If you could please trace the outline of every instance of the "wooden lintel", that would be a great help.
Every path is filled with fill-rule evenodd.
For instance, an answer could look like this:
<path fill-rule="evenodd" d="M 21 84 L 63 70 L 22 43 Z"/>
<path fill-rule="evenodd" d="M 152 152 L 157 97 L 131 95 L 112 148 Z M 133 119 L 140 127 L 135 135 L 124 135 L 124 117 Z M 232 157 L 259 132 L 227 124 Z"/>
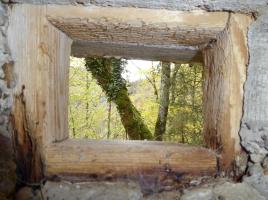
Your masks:
<path fill-rule="evenodd" d="M 224 30 L 227 23 L 229 14 L 226 12 L 214 12 L 196 11 L 188 12 L 153 9 L 131 8 L 113 8 L 109 7 L 105 8 L 95 6 L 93 10 L 91 7 L 67 6 L 58 6 L 52 5 L 47 7 L 47 17 L 50 22 L 74 40 L 79 40 L 101 42 L 129 43 L 136 44 L 159 45 L 196 45 L 206 43 L 212 40 L 216 39 L 217 34 Z"/>
<path fill-rule="evenodd" d="M 216 156 L 213 151 L 200 147 L 194 147 L 175 143 L 171 143 L 146 141 L 107 141 L 85 140 L 78 140 L 68 139 L 68 140 L 58 143 L 53 144 L 46 149 L 46 175 L 50 176 L 59 174 L 88 176 L 93 175 L 96 177 L 126 177 L 136 176 L 140 174 L 147 173 L 163 172 L 194 176 L 203 175 L 215 175 L 216 171 Z"/>
<path fill-rule="evenodd" d="M 110 43 L 100 42 L 78 41 L 74 41 L 72 45 L 72 55 L 76 57 L 98 56 L 101 57 L 120 57 L 128 59 L 135 59 L 152 60 L 167 61 L 177 63 L 203 63 L 202 53 L 197 46 L 189 46 L 167 45 L 168 46 L 162 45 L 148 45 L 126 44 Z"/>

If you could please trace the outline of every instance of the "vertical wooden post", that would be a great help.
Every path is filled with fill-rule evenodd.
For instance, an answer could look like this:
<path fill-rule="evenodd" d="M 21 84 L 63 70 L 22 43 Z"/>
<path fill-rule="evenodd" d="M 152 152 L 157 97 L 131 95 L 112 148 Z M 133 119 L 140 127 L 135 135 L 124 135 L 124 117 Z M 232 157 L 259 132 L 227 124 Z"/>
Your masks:
<path fill-rule="evenodd" d="M 16 155 L 21 178 L 25 181 L 30 182 L 38 182 L 42 177 L 42 171 L 43 147 L 52 142 L 59 141 L 68 138 L 67 112 L 68 98 L 68 76 L 69 58 L 72 40 L 54 27 L 46 20 L 46 6 L 14 5 L 11 10 L 10 23 L 8 34 L 8 39 L 11 52 L 14 62 L 14 72 L 16 76 L 16 86 L 13 91 L 14 99 L 14 103 L 12 115 L 12 119 L 14 131 L 14 142 L 16 149 Z"/>
<path fill-rule="evenodd" d="M 204 62 L 205 67 L 204 68 L 205 81 L 204 86 L 204 120 L 205 124 L 204 126 L 205 140 L 208 146 L 220 153 L 221 153 L 220 164 L 223 170 L 230 170 L 236 155 L 238 155 L 241 151 L 239 133 L 241 117 L 242 117 L 243 97 L 244 93 L 243 88 L 246 78 L 246 70 L 248 62 L 247 31 L 252 20 L 251 17 L 239 14 L 230 14 L 228 23 L 224 31 L 217 36 L 217 40 L 213 42 L 203 50 Z"/>

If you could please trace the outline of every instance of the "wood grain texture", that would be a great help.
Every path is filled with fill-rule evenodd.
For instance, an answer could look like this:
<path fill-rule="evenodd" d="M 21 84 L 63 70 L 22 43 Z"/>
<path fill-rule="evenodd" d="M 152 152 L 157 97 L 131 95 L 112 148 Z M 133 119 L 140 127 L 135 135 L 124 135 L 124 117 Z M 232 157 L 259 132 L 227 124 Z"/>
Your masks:
<path fill-rule="evenodd" d="M 72 51 L 73 55 L 80 57 L 83 56 L 118 56 L 126 58 L 151 59 L 179 62 L 202 62 L 202 57 L 197 45 L 203 44 L 215 39 L 217 34 L 225 28 L 229 14 L 222 12 L 209 13 L 201 11 L 185 12 L 148 9 L 126 8 L 90 8 L 71 6 L 49 6 L 47 16 L 50 22 L 65 33 L 74 40 L 78 40 L 74 44 Z M 186 48 L 182 45 L 191 45 L 191 47 Z"/>
<path fill-rule="evenodd" d="M 68 95 L 68 75 L 69 57 L 71 49 L 71 44 L 72 40 L 49 23 L 45 18 L 47 10 L 45 6 L 15 5 L 11 8 L 10 19 L 10 23 L 8 31 L 8 40 L 14 63 L 14 72 L 16 79 L 16 86 L 13 90 L 13 95 L 18 96 L 21 92 L 23 88 L 28 127 L 34 127 L 33 137 L 41 148 L 47 144 L 56 141 L 60 141 L 68 137 L 68 119 L 67 115 Z M 20 117 L 15 114 L 14 117 Z"/>
<path fill-rule="evenodd" d="M 76 57 L 98 56 L 99 57 L 122 57 L 126 59 L 135 59 L 150 60 L 154 61 L 156 60 L 167 61 L 177 63 L 202 63 L 203 59 L 202 54 L 198 46 L 189 46 L 167 45 L 155 45 L 133 44 L 127 43 L 121 44 L 109 42 L 100 42 L 78 41 L 74 41 L 72 45 L 72 50 L 71 54 Z"/>
<path fill-rule="evenodd" d="M 46 161 L 46 174 L 49 175 L 61 174 L 78 175 L 93 175 L 99 177 L 108 177 L 137 176 L 141 173 L 145 172 L 150 173 L 161 170 L 169 170 L 179 174 L 196 175 L 215 175 L 216 171 L 216 154 L 207 149 L 199 147 L 194 147 L 173 143 L 154 142 L 142 141 L 106 141 L 84 140 L 73 140 L 69 139 L 60 143 L 53 144 L 47 148 Z"/>
<path fill-rule="evenodd" d="M 181 45 L 189 45 L 193 48 L 197 45 L 206 46 L 203 50 L 205 65 L 204 103 L 205 115 L 205 135 L 208 146 L 222 153 L 221 162 L 223 168 L 230 168 L 236 154 L 240 153 L 239 137 L 238 133 L 242 114 L 243 94 L 243 87 L 246 77 L 246 68 L 248 61 L 247 36 L 247 29 L 251 21 L 249 16 L 237 14 L 217 13 L 207 13 L 202 11 L 188 12 L 183 12 L 160 10 L 151 10 L 131 8 L 91 8 L 68 6 L 52 6 L 14 5 L 11 11 L 10 24 L 8 32 L 8 39 L 13 58 L 17 84 L 13 91 L 15 97 L 19 95 L 23 87 L 27 122 L 29 127 L 34 127 L 32 134 L 39 147 L 46 149 L 45 156 L 47 174 L 65 173 L 108 175 L 117 176 L 134 174 L 140 171 L 148 171 L 163 169 L 167 164 L 173 170 L 179 173 L 200 174 L 211 174 L 215 172 L 216 164 L 215 155 L 205 149 L 185 146 L 144 142 L 132 143 L 108 142 L 79 141 L 68 140 L 58 144 L 50 144 L 68 138 L 67 110 L 68 98 L 68 70 L 71 47 L 72 39 L 95 42 L 109 42 L 123 46 L 127 44 L 135 45 L 168 46 L 177 48 Z M 139 47 L 134 50 L 139 51 Z"/>
<path fill-rule="evenodd" d="M 133 8 L 110 8 L 96 7 L 60 6 L 48 6 L 48 12 L 47 17 L 51 23 L 64 32 L 74 40 L 81 40 L 99 42 L 111 42 L 136 44 L 159 45 L 196 45 L 206 43 L 215 38 L 219 32 L 223 31 L 226 25 L 228 17 L 228 13 L 224 12 L 210 12 L 198 11 L 186 12 L 151 9 Z"/>
<path fill-rule="evenodd" d="M 21 93 L 14 97 L 14 107 L 13 111 L 11 115 L 11 120 L 13 128 L 13 144 L 15 156 L 16 164 L 16 168 L 19 179 L 27 183 L 34 183 L 38 182 L 43 179 L 43 165 L 41 155 L 41 147 L 36 139 L 36 126 L 29 121 L 29 117 L 26 111 L 27 110 L 24 95 L 24 89 L 23 87 Z"/>
<path fill-rule="evenodd" d="M 231 169 L 236 155 L 238 155 L 241 151 L 239 134 L 240 122 L 242 117 L 243 101 L 244 89 L 243 89 L 246 78 L 246 72 L 249 56 L 248 58 L 247 35 L 248 27 L 253 19 L 249 16 L 238 14 L 230 14 L 228 24 L 225 30 L 217 36 L 217 40 L 203 50 L 204 60 L 204 72 L 205 76 L 204 91 L 204 126 L 205 140 L 209 147 L 216 150 L 221 154 L 221 167 L 226 170 Z"/>

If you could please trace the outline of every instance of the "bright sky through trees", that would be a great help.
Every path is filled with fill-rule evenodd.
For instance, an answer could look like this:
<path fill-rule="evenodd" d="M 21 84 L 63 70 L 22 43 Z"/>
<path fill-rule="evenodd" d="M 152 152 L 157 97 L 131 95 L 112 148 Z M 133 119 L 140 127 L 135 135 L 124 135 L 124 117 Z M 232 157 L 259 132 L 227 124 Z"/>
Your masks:
<path fill-rule="evenodd" d="M 136 60 L 128 60 L 127 63 L 126 67 L 126 71 L 123 75 L 124 78 L 129 81 L 132 82 L 139 80 L 142 80 L 146 78 L 144 73 L 141 72 L 143 72 L 150 69 L 152 65 L 155 66 L 156 66 L 160 63 L 158 61 L 154 61 Z"/>

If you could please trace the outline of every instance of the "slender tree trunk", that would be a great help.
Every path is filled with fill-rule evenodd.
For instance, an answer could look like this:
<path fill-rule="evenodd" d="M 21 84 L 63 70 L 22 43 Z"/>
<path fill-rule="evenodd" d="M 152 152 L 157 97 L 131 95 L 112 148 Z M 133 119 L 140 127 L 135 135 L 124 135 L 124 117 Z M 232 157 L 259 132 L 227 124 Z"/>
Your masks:
<path fill-rule="evenodd" d="M 86 79 L 86 91 L 87 95 L 86 110 L 86 117 L 85 115 L 86 121 L 86 128 L 89 128 L 89 99 L 88 98 L 89 86 L 90 82 L 89 84 L 89 75 L 87 72 Z"/>
<path fill-rule="evenodd" d="M 192 89 L 192 96 L 191 94 L 192 100 L 192 104 L 193 120 L 193 126 L 195 127 L 196 125 L 196 117 L 197 113 L 195 112 L 197 112 L 195 108 L 196 106 L 195 107 L 196 92 L 196 86 L 197 72 L 196 67 L 194 65 L 190 66 L 194 68 L 194 79 Z M 195 128 L 194 130 L 194 135 L 196 134 L 195 132 Z"/>
<path fill-rule="evenodd" d="M 86 64 L 87 70 L 91 72 L 94 77 L 110 99 L 115 103 L 117 108 L 120 115 L 121 120 L 126 132 L 130 139 L 135 140 L 142 140 L 146 139 L 150 140 L 153 138 L 151 133 L 147 126 L 144 123 L 142 118 L 140 114 L 131 101 L 129 97 L 128 92 L 125 81 L 122 76 L 119 68 L 122 64 L 120 59 L 110 58 L 86 58 Z M 111 92 L 111 87 L 113 89 Z"/>
<path fill-rule="evenodd" d="M 183 129 L 181 136 L 181 143 L 184 144 L 185 142 L 184 134 L 184 130 Z"/>
<path fill-rule="evenodd" d="M 108 126 L 107 139 L 109 139 L 111 134 L 111 127 L 110 129 L 111 121 L 111 112 L 112 104 L 110 100 L 108 103 Z"/>
<path fill-rule="evenodd" d="M 163 137 L 164 133 L 165 134 L 167 118 L 169 105 L 169 96 L 170 84 L 171 64 L 169 63 L 162 63 L 161 76 L 160 96 L 160 102 L 159 107 L 158 116 L 155 128 L 155 139 L 161 141 L 162 141 Z"/>
<path fill-rule="evenodd" d="M 176 93 L 175 95 L 176 91 L 176 80 L 179 69 L 181 65 L 177 64 L 176 64 L 173 70 L 171 78 L 171 92 L 170 90 L 171 96 L 170 103 L 173 104 L 175 103 L 176 97 Z"/>
<path fill-rule="evenodd" d="M 159 100 L 159 96 L 157 87 L 155 78 L 153 76 L 152 80 L 148 77 L 149 78 L 146 77 L 148 81 L 152 86 L 153 87 L 154 93 L 156 100 L 157 102 Z"/>
<path fill-rule="evenodd" d="M 75 123 L 72 111 L 71 106 L 69 106 L 70 115 L 72 124 L 72 127 L 73 125 L 72 130 L 73 134 L 72 134 L 74 138 L 76 135 Z"/>

